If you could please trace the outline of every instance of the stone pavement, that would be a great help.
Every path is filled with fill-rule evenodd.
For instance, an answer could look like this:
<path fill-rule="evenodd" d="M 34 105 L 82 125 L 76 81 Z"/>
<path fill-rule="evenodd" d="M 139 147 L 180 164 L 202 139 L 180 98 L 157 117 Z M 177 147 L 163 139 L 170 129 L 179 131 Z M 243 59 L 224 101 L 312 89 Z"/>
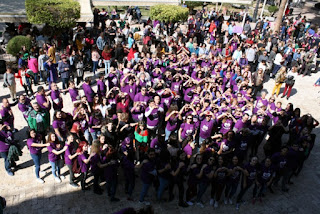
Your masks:
<path fill-rule="evenodd" d="M 39 213 L 54 214 L 66 213 L 70 214 L 77 213 L 112 213 L 128 206 L 139 208 L 138 198 L 141 188 L 141 183 L 139 178 L 137 178 L 134 194 L 135 201 L 131 202 L 125 199 L 122 171 L 119 169 L 119 182 L 117 194 L 121 201 L 117 203 L 110 203 L 105 192 L 102 196 L 94 195 L 92 191 L 83 192 L 78 188 L 73 188 L 68 183 L 67 166 L 62 168 L 62 174 L 67 176 L 61 183 L 55 183 L 51 172 L 50 165 L 48 162 L 46 149 L 43 150 L 42 162 L 41 169 L 47 173 L 44 177 L 45 183 L 41 185 L 35 181 L 34 166 L 25 142 L 26 136 L 26 123 L 16 105 L 13 109 L 15 113 L 15 126 L 19 131 L 16 136 L 23 148 L 23 155 L 17 163 L 19 168 L 14 177 L 7 176 L 3 166 L 3 159 L 0 160 L 0 173 L 1 177 L 0 188 L 0 195 L 6 198 L 7 202 L 7 206 L 5 213 L 11 214 L 15 213 L 28 214 Z M 209 205 L 209 189 L 202 200 L 206 203 L 204 208 L 194 206 L 187 208 L 181 208 L 177 206 L 177 199 L 169 203 L 159 203 L 155 201 L 155 192 L 152 187 L 149 192 L 149 200 L 151 201 L 156 213 L 206 213 L 212 212 L 227 213 L 246 213 L 265 214 L 278 213 L 282 214 L 309 213 L 319 213 L 320 207 L 320 149 L 319 145 L 320 129 L 318 126 L 314 131 L 317 136 L 315 146 L 299 177 L 293 179 L 294 185 L 288 187 L 290 188 L 289 193 L 282 193 L 279 189 L 275 189 L 275 194 L 268 193 L 262 203 L 258 202 L 253 206 L 250 202 L 252 189 L 248 191 L 244 198 L 248 202 L 241 207 L 239 211 L 235 210 L 235 205 L 223 205 L 221 204 L 219 208 L 215 209 Z M 311 113 L 315 119 L 320 120 L 320 87 L 314 87 L 313 84 L 320 77 L 320 73 L 314 74 L 310 77 L 298 77 L 289 100 L 278 98 L 276 100 L 282 101 L 284 106 L 289 102 L 293 103 L 295 107 L 301 108 L 301 114 Z M 64 96 L 64 111 L 70 112 L 72 108 L 69 94 Z M 273 89 L 274 80 L 269 80 L 265 85 L 265 89 L 269 92 Z M 0 100 L 8 96 L 8 89 L 0 89 Z M 18 82 L 17 90 L 21 94 L 23 90 Z M 92 181 L 92 176 L 86 181 L 88 182 Z M 163 195 L 167 198 L 167 192 Z M 58 87 L 62 88 L 60 82 Z M 176 197 L 178 194 L 176 189 Z"/>

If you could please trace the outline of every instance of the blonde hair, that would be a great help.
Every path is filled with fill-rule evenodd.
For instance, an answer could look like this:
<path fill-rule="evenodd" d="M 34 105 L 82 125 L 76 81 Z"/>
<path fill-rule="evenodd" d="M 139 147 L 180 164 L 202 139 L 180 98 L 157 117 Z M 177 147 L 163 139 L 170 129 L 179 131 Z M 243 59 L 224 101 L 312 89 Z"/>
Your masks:
<path fill-rule="evenodd" d="M 91 153 L 94 152 L 95 153 L 99 153 L 100 152 L 101 144 L 99 140 L 94 140 L 91 147 Z"/>

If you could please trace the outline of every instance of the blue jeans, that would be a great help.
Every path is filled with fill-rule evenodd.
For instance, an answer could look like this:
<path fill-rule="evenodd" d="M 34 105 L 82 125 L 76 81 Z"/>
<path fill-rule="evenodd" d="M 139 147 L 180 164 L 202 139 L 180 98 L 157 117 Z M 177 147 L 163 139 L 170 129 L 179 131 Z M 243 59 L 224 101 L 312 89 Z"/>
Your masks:
<path fill-rule="evenodd" d="M 201 138 L 199 135 L 199 146 L 201 146 L 203 141 L 205 140 L 205 138 Z"/>
<path fill-rule="evenodd" d="M 172 132 L 166 129 L 168 128 L 165 128 L 165 140 L 166 142 L 169 138 L 171 133 Z"/>
<path fill-rule="evenodd" d="M 160 200 L 161 200 L 162 196 L 163 193 L 165 189 L 169 184 L 169 180 L 159 176 L 159 184 L 160 182 L 157 194 L 157 199 Z"/>
<path fill-rule="evenodd" d="M 0 152 L 0 157 L 3 158 L 4 158 L 4 163 L 6 171 L 9 172 L 11 171 L 10 164 L 10 163 L 7 157 L 8 157 L 8 152 Z"/>
<path fill-rule="evenodd" d="M 144 201 L 144 197 L 147 195 L 148 191 L 149 188 L 151 184 L 142 183 L 143 187 L 142 185 L 142 191 L 141 192 L 139 201 L 142 202 Z"/>
<path fill-rule="evenodd" d="M 63 89 L 67 89 L 68 87 L 69 78 L 62 78 L 62 85 Z"/>
<path fill-rule="evenodd" d="M 92 61 L 93 65 L 92 71 L 95 75 L 96 70 L 97 72 L 98 66 L 98 62 L 100 61 Z"/>
<path fill-rule="evenodd" d="M 274 76 L 282 66 L 280 65 L 274 64 L 274 67 L 272 73 Z"/>
<path fill-rule="evenodd" d="M 42 153 L 38 154 L 31 154 L 31 156 L 35 165 L 35 170 L 36 178 L 40 178 L 39 171 L 40 173 L 40 162 L 42 154 Z"/>
<path fill-rule="evenodd" d="M 55 178 L 60 176 L 60 160 L 58 160 L 54 162 L 49 161 L 52 169 L 52 173 Z"/>
<path fill-rule="evenodd" d="M 196 202 L 201 202 L 202 197 L 206 190 L 207 190 L 208 184 L 209 183 L 202 182 L 198 184 L 200 185 L 199 186 L 197 195 Z M 205 176 L 204 174 L 203 176 Z"/>
<path fill-rule="evenodd" d="M 320 85 L 320 77 L 315 83 L 315 85 Z"/>
<path fill-rule="evenodd" d="M 92 142 L 97 139 L 97 135 L 100 135 L 102 133 L 100 131 L 96 131 L 94 132 L 90 132 L 92 138 Z"/>
<path fill-rule="evenodd" d="M 86 129 L 84 132 L 84 136 L 87 141 L 91 144 L 90 141 L 91 143 L 90 138 L 90 134 L 89 129 Z"/>
<path fill-rule="evenodd" d="M 105 76 L 107 76 L 107 75 L 110 71 L 111 61 L 109 60 L 104 60 L 105 68 Z"/>

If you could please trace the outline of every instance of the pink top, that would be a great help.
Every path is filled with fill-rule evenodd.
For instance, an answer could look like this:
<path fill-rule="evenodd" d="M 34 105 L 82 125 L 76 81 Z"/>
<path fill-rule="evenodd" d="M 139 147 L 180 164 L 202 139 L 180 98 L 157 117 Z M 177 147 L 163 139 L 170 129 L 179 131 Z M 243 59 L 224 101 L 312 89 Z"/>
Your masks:
<path fill-rule="evenodd" d="M 33 71 L 33 73 L 38 73 L 38 62 L 37 58 L 33 58 L 33 57 L 28 60 L 28 65 L 29 69 Z"/>
<path fill-rule="evenodd" d="M 92 54 L 92 61 L 98 61 L 100 58 L 100 56 L 98 52 L 97 51 L 93 51 Z"/>

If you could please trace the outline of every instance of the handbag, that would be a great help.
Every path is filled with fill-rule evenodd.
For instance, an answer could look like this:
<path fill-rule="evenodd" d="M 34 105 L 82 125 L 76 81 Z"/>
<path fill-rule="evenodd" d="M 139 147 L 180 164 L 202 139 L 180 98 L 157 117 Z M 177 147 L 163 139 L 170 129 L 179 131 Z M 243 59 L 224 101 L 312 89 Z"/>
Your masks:
<path fill-rule="evenodd" d="M 102 59 L 99 59 L 98 64 L 99 67 L 102 67 Z"/>
<path fill-rule="evenodd" d="M 285 81 L 285 85 L 286 84 L 290 86 L 293 86 L 295 82 L 294 77 L 292 76 L 288 76 Z"/>

